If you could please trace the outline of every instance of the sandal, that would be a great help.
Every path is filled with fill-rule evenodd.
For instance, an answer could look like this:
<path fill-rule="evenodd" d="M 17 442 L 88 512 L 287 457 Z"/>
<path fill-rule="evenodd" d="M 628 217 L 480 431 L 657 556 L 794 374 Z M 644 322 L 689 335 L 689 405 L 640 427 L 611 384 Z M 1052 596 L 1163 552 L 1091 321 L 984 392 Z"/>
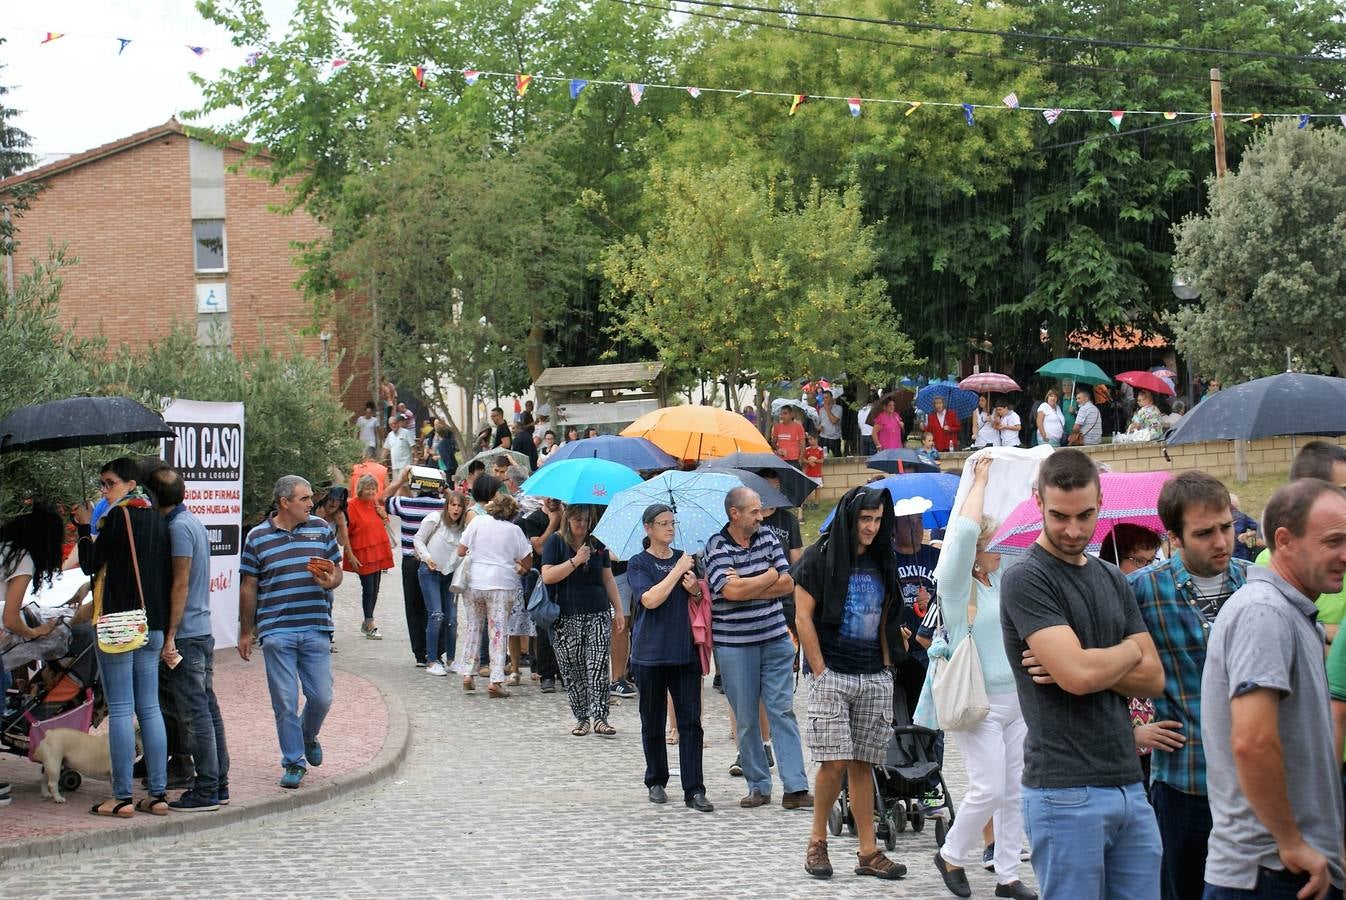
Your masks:
<path fill-rule="evenodd" d="M 876 849 L 873 853 L 866 856 L 858 854 L 858 863 L 854 870 L 855 874 L 871 876 L 886 880 L 893 880 L 902 878 L 907 871 L 905 866 L 892 860 L 881 851 Z"/>
<path fill-rule="evenodd" d="M 666 744 L 671 746 L 678 745 L 680 741 L 680 736 L 676 731 L 667 735 L 665 739 Z"/>
<path fill-rule="evenodd" d="M 826 838 L 809 842 L 806 853 L 805 870 L 811 876 L 821 879 L 829 879 L 833 874 L 833 868 L 830 862 Z"/>
<path fill-rule="evenodd" d="M 170 809 L 166 795 L 151 795 L 143 798 L 135 804 L 136 811 L 145 812 L 158 816 L 167 816 Z"/>
<path fill-rule="evenodd" d="M 521 682 L 520 674 L 516 672 L 508 675 L 507 683 L 511 686 L 518 686 Z"/>
<path fill-rule="evenodd" d="M 475 691 L 475 684 L 474 679 L 470 676 L 463 678 L 462 686 L 464 691 L 470 692 Z"/>
<path fill-rule="evenodd" d="M 590 728 L 590 724 L 586 721 L 578 723 L 571 731 L 571 734 L 575 736 L 585 736 L 589 734 Z"/>
<path fill-rule="evenodd" d="M 488 689 L 488 697 L 493 698 L 507 698 L 511 696 L 510 692 L 506 691 L 501 683 L 491 683 Z"/>
<path fill-rule="evenodd" d="M 90 811 L 93 815 L 105 817 L 132 818 L 135 812 L 133 799 L 121 799 L 111 798 L 93 806 Z M 115 802 L 109 810 L 105 805 L 110 802 Z"/>
<path fill-rule="evenodd" d="M 599 720 L 594 723 L 593 728 L 593 732 L 598 735 L 608 737 L 615 736 L 617 732 L 615 728 L 605 721 Z"/>

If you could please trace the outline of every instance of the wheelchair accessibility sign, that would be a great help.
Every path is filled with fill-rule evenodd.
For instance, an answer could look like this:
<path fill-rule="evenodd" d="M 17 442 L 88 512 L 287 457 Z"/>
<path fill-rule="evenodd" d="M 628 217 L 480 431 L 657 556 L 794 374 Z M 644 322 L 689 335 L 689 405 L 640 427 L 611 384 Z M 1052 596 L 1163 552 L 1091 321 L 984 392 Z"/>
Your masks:
<path fill-rule="evenodd" d="M 196 284 L 197 310 L 199 314 L 223 313 L 228 311 L 227 284 L 218 282 Z"/>

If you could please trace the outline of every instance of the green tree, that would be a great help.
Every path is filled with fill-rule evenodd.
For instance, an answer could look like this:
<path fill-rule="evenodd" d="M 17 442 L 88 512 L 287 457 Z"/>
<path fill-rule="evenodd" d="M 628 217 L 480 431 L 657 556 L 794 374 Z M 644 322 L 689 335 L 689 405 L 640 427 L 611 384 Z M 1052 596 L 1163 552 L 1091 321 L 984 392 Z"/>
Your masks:
<path fill-rule="evenodd" d="M 5 98 L 11 91 L 10 87 L 0 83 L 0 179 L 7 178 L 33 165 L 37 160 L 28 149 L 31 145 L 31 137 L 13 121 L 19 112 L 9 107 Z M 13 239 L 15 218 L 19 218 L 30 206 L 31 201 L 40 189 L 39 183 L 29 183 L 12 188 L 5 194 L 0 196 L 0 257 L 13 255 L 16 244 Z M 0 46 L 6 40 L 0 36 Z M 0 73 L 5 69 L 0 64 Z"/>
<path fill-rule="evenodd" d="M 1201 370 L 1229 380 L 1241 380 L 1282 371 L 1287 347 L 1306 369 L 1346 375 L 1346 248 L 1346 138 L 1339 129 L 1300 129 L 1288 121 L 1262 132 L 1247 150 L 1238 169 L 1210 187 L 1210 205 L 1203 214 L 1190 216 L 1176 227 L 1175 272 L 1201 292 L 1200 306 L 1181 310 L 1171 318 L 1179 350 L 1191 354 Z"/>
<path fill-rule="evenodd" d="M 916 362 L 910 342 L 885 299 L 883 281 L 872 274 L 877 260 L 872 228 L 862 223 L 858 190 L 827 191 L 815 183 L 799 195 L 782 179 L 757 177 L 745 162 L 723 167 L 650 172 L 649 196 L 659 201 L 648 236 L 630 235 L 607 248 L 602 268 L 611 288 L 610 306 L 616 316 L 613 333 L 620 338 L 649 342 L 673 371 L 709 373 L 712 379 L 724 378 L 727 396 L 735 398 L 738 386 L 755 380 L 760 386 L 800 375 L 844 374 L 879 384 Z"/>

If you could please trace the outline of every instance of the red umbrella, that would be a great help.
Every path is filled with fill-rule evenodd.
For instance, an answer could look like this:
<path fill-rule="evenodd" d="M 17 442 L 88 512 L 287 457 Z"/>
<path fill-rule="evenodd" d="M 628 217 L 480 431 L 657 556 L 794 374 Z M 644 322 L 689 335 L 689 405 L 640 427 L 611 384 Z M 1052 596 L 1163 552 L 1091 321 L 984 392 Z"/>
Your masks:
<path fill-rule="evenodd" d="M 958 385 L 961 389 L 973 391 L 977 393 L 1004 393 L 1021 391 L 1021 387 L 1011 378 L 1006 375 L 989 371 L 974 374 L 960 381 Z"/>
<path fill-rule="evenodd" d="M 1168 396 L 1174 396 L 1176 392 L 1173 386 L 1154 373 L 1143 371 L 1130 371 L 1116 375 L 1115 380 L 1128 384 L 1134 388 Z"/>

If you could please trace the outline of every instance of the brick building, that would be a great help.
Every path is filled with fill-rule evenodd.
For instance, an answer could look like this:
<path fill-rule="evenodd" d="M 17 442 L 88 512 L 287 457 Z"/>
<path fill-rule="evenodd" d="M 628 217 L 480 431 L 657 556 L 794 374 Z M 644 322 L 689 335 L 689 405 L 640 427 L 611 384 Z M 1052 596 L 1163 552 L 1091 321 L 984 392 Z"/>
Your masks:
<path fill-rule="evenodd" d="M 16 279 L 31 270 L 31 259 L 46 257 L 48 243 L 66 245 L 79 264 L 64 270 L 60 319 L 81 335 L 104 334 L 111 344 L 144 341 L 166 332 L 174 321 L 194 324 L 201 344 L 224 344 L 241 353 L 266 343 L 282 347 L 293 338 L 311 356 L 340 352 L 341 340 L 332 335 L 326 348 L 318 335 L 300 333 L 314 326 L 310 308 L 298 288 L 294 243 L 310 241 L 324 234 L 322 226 L 301 210 L 287 216 L 275 211 L 288 201 L 285 189 L 250 171 L 270 163 L 263 152 L 235 171 L 229 170 L 250 148 L 241 142 L 219 148 L 190 137 L 181 124 L 174 120 L 1 181 L 0 193 L 21 182 L 40 181 L 44 186 L 27 213 L 15 221 L 17 246 L 14 262 Z M 364 401 L 365 385 L 353 383 L 348 402 L 357 406 Z M 338 373 L 338 384 L 353 372 L 350 354 Z"/>

